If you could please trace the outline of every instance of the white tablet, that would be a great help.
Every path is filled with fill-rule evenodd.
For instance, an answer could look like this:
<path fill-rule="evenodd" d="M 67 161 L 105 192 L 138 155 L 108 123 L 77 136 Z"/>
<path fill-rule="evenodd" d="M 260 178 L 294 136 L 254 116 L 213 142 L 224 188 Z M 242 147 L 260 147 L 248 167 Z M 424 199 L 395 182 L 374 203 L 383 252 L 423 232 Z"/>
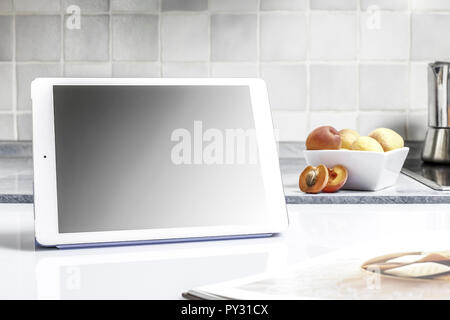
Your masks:
<path fill-rule="evenodd" d="M 97 79 L 39 78 L 32 82 L 33 123 L 34 201 L 36 242 L 44 246 L 82 246 L 120 244 L 146 241 L 155 242 L 214 239 L 268 235 L 281 232 L 287 225 L 287 215 L 266 86 L 260 79 Z"/>

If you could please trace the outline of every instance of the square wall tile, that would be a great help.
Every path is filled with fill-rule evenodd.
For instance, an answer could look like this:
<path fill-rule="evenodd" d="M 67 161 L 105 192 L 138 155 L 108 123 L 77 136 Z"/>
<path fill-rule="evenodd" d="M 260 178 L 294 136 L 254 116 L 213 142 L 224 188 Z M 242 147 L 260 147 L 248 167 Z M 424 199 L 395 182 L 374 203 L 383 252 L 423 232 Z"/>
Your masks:
<path fill-rule="evenodd" d="M 390 0 L 360 0 L 360 4 L 361 10 L 366 10 L 370 8 L 371 7 L 380 9 L 385 10 L 407 10 L 408 8 L 408 0 L 394 0 L 396 1 Z"/>
<path fill-rule="evenodd" d="M 308 0 L 261 0 L 261 10 L 306 10 Z"/>
<path fill-rule="evenodd" d="M 358 73 L 356 64 L 340 65 L 318 64 L 312 64 L 310 67 L 310 100 L 311 110 L 356 110 L 357 88 L 357 79 Z"/>
<path fill-rule="evenodd" d="M 211 16 L 211 59 L 214 61 L 255 61 L 257 57 L 257 18 L 255 14 L 216 14 Z"/>
<path fill-rule="evenodd" d="M 260 19 L 260 32 L 261 59 L 266 61 L 289 60 L 298 60 L 305 59 L 307 46 L 307 35 L 306 16 L 303 14 L 263 14 Z"/>
<path fill-rule="evenodd" d="M 136 78 L 134 77 L 143 78 L 147 78 L 160 77 L 161 73 L 160 71 L 161 67 L 159 62 L 114 62 L 113 65 L 113 77 L 125 77 Z"/>
<path fill-rule="evenodd" d="M 450 9 L 450 2 L 447 0 L 412 0 L 412 6 L 413 10 L 446 10 Z"/>
<path fill-rule="evenodd" d="M 0 140 L 13 140 L 15 139 L 14 128 L 14 116 L 11 114 L 0 114 Z"/>
<path fill-rule="evenodd" d="M 268 89 L 270 102 L 272 109 L 299 110 L 304 110 L 306 107 L 306 69 L 304 65 L 284 64 L 263 64 L 261 67 L 261 76 L 266 81 Z"/>
<path fill-rule="evenodd" d="M 370 110 L 375 109 L 381 109 L 385 110 L 394 109 L 408 109 L 408 88 L 409 84 L 408 77 L 408 65 L 392 64 L 362 64 L 360 67 L 360 109 Z"/>
<path fill-rule="evenodd" d="M 15 11 L 18 12 L 56 12 L 60 11 L 60 0 L 15 0 Z"/>
<path fill-rule="evenodd" d="M 358 132 L 362 135 L 367 135 L 373 130 L 380 127 L 389 128 L 395 131 L 399 134 L 406 140 L 406 114 L 402 112 L 395 112 L 387 111 L 385 112 L 360 112 L 358 119 L 359 130 Z"/>
<path fill-rule="evenodd" d="M 409 58 L 409 41 L 410 37 L 409 28 L 409 14 L 403 13 L 380 13 L 379 28 L 372 27 L 368 22 L 370 18 L 370 14 L 362 13 L 360 17 L 360 47 L 361 45 L 360 53 L 361 59 L 373 60 L 380 59 L 402 59 L 404 60 Z"/>
<path fill-rule="evenodd" d="M 110 63 L 65 63 L 64 68 L 64 77 L 84 77 L 88 78 L 93 77 L 100 77 L 98 78 L 107 77 L 112 77 L 112 72 Z"/>
<path fill-rule="evenodd" d="M 328 10 L 355 10 L 357 7 L 357 0 L 311 0 L 311 9 Z"/>
<path fill-rule="evenodd" d="M 155 12 L 159 11 L 159 5 L 158 0 L 111 0 L 111 7 L 112 11 L 137 11 L 141 12 L 144 11 Z"/>
<path fill-rule="evenodd" d="M 423 141 L 427 132 L 428 126 L 428 112 L 409 112 L 408 116 L 407 137 L 406 138 L 411 141 Z"/>
<path fill-rule="evenodd" d="M 209 39 L 209 16 L 205 14 L 191 15 L 175 15 L 162 15 L 161 32 L 162 58 L 165 61 L 204 61 L 209 60 L 209 51 L 210 46 Z"/>
<path fill-rule="evenodd" d="M 410 67 L 410 109 L 422 110 L 427 109 L 428 105 L 428 65 L 425 63 L 412 63 Z"/>
<path fill-rule="evenodd" d="M 356 58 L 357 44 L 357 35 L 356 31 L 357 25 L 357 21 L 356 14 L 352 14 L 342 13 L 338 14 L 320 13 L 312 13 L 310 19 L 310 55 L 312 60 L 352 60 Z"/>
<path fill-rule="evenodd" d="M 414 141 L 424 141 L 425 137 L 428 127 L 428 112 L 412 112 L 408 114 L 407 131 L 407 140 Z"/>
<path fill-rule="evenodd" d="M 13 44 L 13 18 L 10 16 L 0 16 L 0 40 L 1 38 L 0 45 L 0 61 L 12 60 Z"/>
<path fill-rule="evenodd" d="M 60 16 L 52 15 L 29 15 L 25 16 L 16 16 L 16 59 L 19 61 L 56 61 L 60 59 L 61 43 L 61 20 Z"/>
<path fill-rule="evenodd" d="M 412 35 L 411 56 L 412 60 L 450 60 L 450 41 L 443 41 L 442 34 L 445 30 L 449 30 L 450 26 L 450 15 L 446 14 L 413 14 L 411 18 L 412 20 Z"/>
<path fill-rule="evenodd" d="M 200 11 L 207 10 L 208 8 L 208 0 L 161 0 L 161 7 L 162 11 Z"/>
<path fill-rule="evenodd" d="M 158 15 L 116 15 L 112 17 L 113 47 L 113 60 L 157 60 L 159 57 L 159 50 Z"/>
<path fill-rule="evenodd" d="M 210 10 L 213 11 L 257 11 L 258 9 L 258 0 L 225 0 L 227 1 L 221 0 L 210 0 L 209 2 Z"/>
<path fill-rule="evenodd" d="M 253 78 L 254 77 L 258 77 L 258 65 L 255 63 L 211 63 L 211 76 L 216 77 L 234 78 L 247 77 Z"/>
<path fill-rule="evenodd" d="M 318 127 L 323 126 L 331 126 L 338 130 L 347 129 L 345 128 L 356 130 L 357 126 L 357 112 L 344 112 L 346 113 L 338 112 L 310 112 L 310 131 Z"/>
<path fill-rule="evenodd" d="M 275 133 L 277 141 L 305 141 L 306 137 L 308 133 L 307 118 L 306 113 L 302 112 L 282 111 L 276 110 L 272 112 L 272 116 Z"/>
<path fill-rule="evenodd" d="M 210 76 L 209 75 L 208 63 L 193 63 L 167 62 L 168 63 L 163 63 L 162 68 L 162 77 L 185 77 L 187 78 L 206 77 Z"/>
<path fill-rule="evenodd" d="M 13 0 L 0 0 L 0 12 L 12 12 L 13 10 Z"/>
<path fill-rule="evenodd" d="M 17 109 L 22 110 L 31 110 L 31 83 L 35 78 L 42 77 L 57 77 L 61 76 L 60 65 L 57 63 L 49 63 L 45 64 L 19 64 L 16 66 L 17 72 Z"/>
<path fill-rule="evenodd" d="M 30 114 L 20 114 L 18 115 L 17 116 L 17 124 L 18 136 L 18 140 L 27 141 L 31 141 L 33 137 L 32 126 L 32 115 Z"/>
<path fill-rule="evenodd" d="M 98 15 L 94 16 L 81 16 L 81 28 L 72 30 L 65 28 L 65 39 L 64 43 L 65 47 L 65 57 L 66 61 L 104 61 L 109 60 L 109 17 L 106 15 Z"/>
<path fill-rule="evenodd" d="M 0 64 L 0 110 L 12 110 L 13 104 L 13 88 L 12 84 L 13 80 L 13 68 L 12 64 Z"/>
<path fill-rule="evenodd" d="M 82 15 L 84 13 L 101 13 L 108 12 L 109 10 L 109 0 L 62 0 L 63 4 L 64 12 L 69 6 L 74 5 L 80 7 Z"/>

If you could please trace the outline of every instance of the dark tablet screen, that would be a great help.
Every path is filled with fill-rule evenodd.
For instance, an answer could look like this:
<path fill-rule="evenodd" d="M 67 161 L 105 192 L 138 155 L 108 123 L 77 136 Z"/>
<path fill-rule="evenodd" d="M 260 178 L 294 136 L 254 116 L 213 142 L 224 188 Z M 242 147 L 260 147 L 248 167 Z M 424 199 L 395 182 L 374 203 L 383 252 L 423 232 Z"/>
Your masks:
<path fill-rule="evenodd" d="M 265 195 L 257 151 L 250 91 L 248 86 L 181 86 L 55 85 L 53 90 L 56 151 L 58 226 L 60 233 L 213 226 L 254 224 L 256 218 L 262 222 L 267 217 Z"/>

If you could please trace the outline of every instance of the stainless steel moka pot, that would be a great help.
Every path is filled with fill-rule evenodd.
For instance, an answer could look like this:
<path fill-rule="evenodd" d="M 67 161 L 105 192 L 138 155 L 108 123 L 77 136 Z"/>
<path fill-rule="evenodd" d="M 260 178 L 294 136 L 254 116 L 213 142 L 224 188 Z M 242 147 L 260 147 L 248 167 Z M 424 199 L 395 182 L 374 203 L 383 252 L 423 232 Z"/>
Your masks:
<path fill-rule="evenodd" d="M 450 164 L 450 83 L 449 79 L 450 73 L 450 62 L 435 62 L 429 64 L 428 69 L 428 128 L 424 144 L 422 155 L 422 159 L 427 162 L 432 162 Z"/>

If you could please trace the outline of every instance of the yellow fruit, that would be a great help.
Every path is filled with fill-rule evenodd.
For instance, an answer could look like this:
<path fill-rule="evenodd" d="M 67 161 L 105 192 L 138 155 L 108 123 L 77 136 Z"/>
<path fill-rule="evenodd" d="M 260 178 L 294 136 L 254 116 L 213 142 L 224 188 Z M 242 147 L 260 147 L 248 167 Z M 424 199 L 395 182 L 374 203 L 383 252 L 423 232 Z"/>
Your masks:
<path fill-rule="evenodd" d="M 358 138 L 360 137 L 359 133 L 354 130 L 350 129 L 342 129 L 344 130 L 340 130 L 339 133 L 341 137 L 342 144 L 341 148 L 344 149 L 351 149 L 352 147 L 353 142 Z"/>
<path fill-rule="evenodd" d="M 380 128 L 373 130 L 369 135 L 369 137 L 371 137 L 378 141 L 381 145 L 383 149 L 385 152 L 401 148 L 404 146 L 404 140 L 399 134 L 392 130 L 387 128 Z"/>
<path fill-rule="evenodd" d="M 364 136 L 360 136 L 362 137 L 357 138 L 352 145 L 352 150 L 367 151 L 379 152 L 383 152 L 383 148 L 382 147 L 378 142 L 378 141 L 370 137 Z"/>

